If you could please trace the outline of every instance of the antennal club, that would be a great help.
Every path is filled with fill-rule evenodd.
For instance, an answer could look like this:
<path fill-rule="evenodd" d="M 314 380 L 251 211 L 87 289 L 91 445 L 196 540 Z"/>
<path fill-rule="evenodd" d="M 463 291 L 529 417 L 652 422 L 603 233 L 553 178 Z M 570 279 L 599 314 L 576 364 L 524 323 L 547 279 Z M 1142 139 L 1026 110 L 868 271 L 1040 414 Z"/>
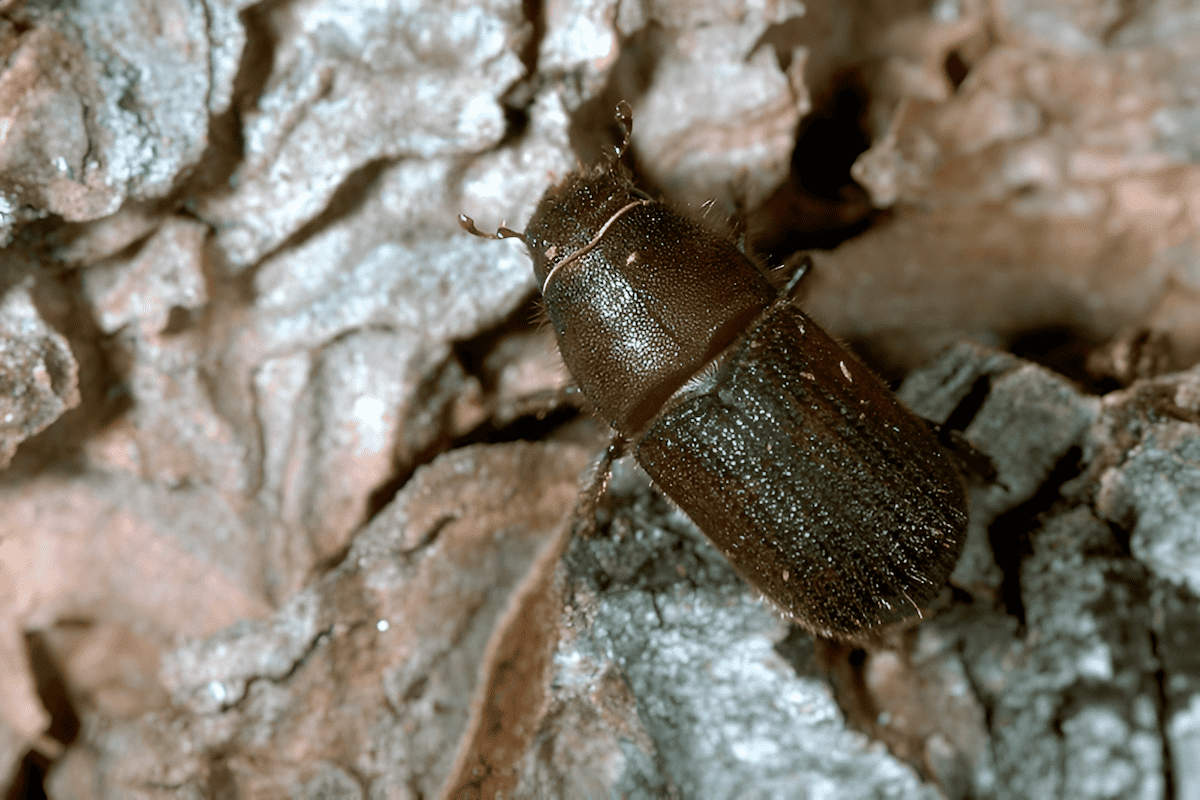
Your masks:
<path fill-rule="evenodd" d="M 622 141 L 620 145 L 615 147 L 615 154 L 614 161 L 620 160 L 628 149 L 629 144 L 631 139 L 633 119 L 631 106 L 624 100 L 620 100 L 616 106 L 615 120 L 622 132 Z"/>

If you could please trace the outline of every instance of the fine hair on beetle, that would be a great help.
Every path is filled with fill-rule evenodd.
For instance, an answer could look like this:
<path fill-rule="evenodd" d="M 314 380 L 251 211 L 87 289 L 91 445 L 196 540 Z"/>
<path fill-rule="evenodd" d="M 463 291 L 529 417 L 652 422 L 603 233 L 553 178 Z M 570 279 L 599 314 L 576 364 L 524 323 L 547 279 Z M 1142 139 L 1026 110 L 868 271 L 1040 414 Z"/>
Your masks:
<path fill-rule="evenodd" d="M 593 494 L 599 491 L 614 459 L 627 448 L 661 491 L 678 505 L 730 562 L 740 576 L 791 619 L 816 635 L 867 642 L 884 626 L 918 616 L 939 596 L 961 551 L 967 521 L 965 488 L 956 460 L 944 450 L 927 423 L 899 403 L 879 379 L 792 303 L 799 272 L 781 290 L 733 242 L 637 189 L 619 162 L 632 133 L 631 108 L 622 100 L 615 114 L 625 138 L 605 164 L 576 170 L 544 194 L 523 234 L 501 227 L 496 234 L 481 233 L 468 217 L 459 217 L 464 228 L 475 235 L 521 239 L 527 247 L 563 360 L 592 409 L 615 429 L 614 441 L 599 464 Z"/>

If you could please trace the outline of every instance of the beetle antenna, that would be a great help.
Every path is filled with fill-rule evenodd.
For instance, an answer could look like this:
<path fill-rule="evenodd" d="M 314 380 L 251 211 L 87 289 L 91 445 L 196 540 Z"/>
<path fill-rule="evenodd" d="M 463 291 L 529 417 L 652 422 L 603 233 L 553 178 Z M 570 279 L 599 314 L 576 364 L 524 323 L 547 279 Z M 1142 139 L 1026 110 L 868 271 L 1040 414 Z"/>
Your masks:
<path fill-rule="evenodd" d="M 631 107 L 628 102 L 622 99 L 616 106 L 615 120 L 622 132 L 622 141 L 620 145 L 615 147 L 615 153 L 614 162 L 620 160 L 628 149 L 632 133 L 633 116 Z"/>
<path fill-rule="evenodd" d="M 477 228 L 473 219 L 463 214 L 459 214 L 458 221 L 461 227 L 469 233 L 482 238 L 493 239 L 497 239 L 516 238 L 528 245 L 528 241 L 523 233 L 514 231 L 504 226 L 500 226 L 495 234 L 490 234 L 482 231 Z"/>

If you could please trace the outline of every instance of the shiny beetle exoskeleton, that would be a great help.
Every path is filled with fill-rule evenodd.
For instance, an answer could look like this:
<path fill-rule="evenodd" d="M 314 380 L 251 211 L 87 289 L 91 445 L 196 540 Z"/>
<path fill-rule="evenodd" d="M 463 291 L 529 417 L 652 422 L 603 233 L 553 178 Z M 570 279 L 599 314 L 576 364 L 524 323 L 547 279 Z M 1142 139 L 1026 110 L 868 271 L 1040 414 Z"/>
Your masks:
<path fill-rule="evenodd" d="M 960 552 L 966 521 L 964 486 L 957 467 L 924 422 L 900 404 L 877 378 L 778 291 L 733 243 L 640 193 L 614 158 L 610 164 L 574 173 L 546 192 L 523 235 L 501 228 L 501 236 L 520 236 L 526 242 L 564 361 L 588 401 L 625 441 L 657 486 L 686 512 L 746 580 L 804 628 L 833 638 L 861 638 L 872 628 L 918 614 L 942 590 Z M 629 109 L 623 103 L 617 117 L 628 133 Z"/>

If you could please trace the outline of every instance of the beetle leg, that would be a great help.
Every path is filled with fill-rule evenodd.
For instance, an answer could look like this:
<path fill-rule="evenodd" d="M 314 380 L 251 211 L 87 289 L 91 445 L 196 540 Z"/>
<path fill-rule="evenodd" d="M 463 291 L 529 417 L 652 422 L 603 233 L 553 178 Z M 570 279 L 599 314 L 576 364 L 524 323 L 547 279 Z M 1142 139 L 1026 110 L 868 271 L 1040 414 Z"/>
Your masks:
<path fill-rule="evenodd" d="M 626 453 L 627 443 L 621 436 L 615 435 L 593 468 L 590 478 L 581 492 L 575 508 L 576 532 L 588 538 L 594 533 L 596 525 L 596 510 L 600 499 L 606 490 L 611 473 L 613 463 Z"/>

